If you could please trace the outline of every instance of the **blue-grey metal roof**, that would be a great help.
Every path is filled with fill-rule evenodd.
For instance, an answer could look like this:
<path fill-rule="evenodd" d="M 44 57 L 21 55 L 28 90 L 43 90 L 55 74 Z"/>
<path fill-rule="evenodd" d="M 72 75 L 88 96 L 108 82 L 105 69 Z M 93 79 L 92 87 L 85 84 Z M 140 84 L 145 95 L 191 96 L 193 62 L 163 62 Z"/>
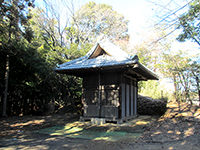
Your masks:
<path fill-rule="evenodd" d="M 54 70 L 59 73 L 73 74 L 77 75 L 77 72 L 83 73 L 83 71 L 88 72 L 93 69 L 104 68 L 113 68 L 122 67 L 124 68 L 132 66 L 133 69 L 135 64 L 139 64 L 140 67 L 138 67 L 134 69 L 139 71 L 138 72 L 142 73 L 146 72 L 148 77 L 148 74 L 152 76 L 151 78 L 154 79 L 158 79 L 158 77 L 151 71 L 147 68 L 141 64 L 139 63 L 137 55 L 133 56 L 131 56 L 114 44 L 110 42 L 99 42 L 84 56 L 60 65 L 56 68 Z M 102 50 L 107 54 L 100 54 L 96 52 L 99 51 Z M 96 53 L 95 57 L 90 57 L 95 54 Z M 141 68 L 142 66 L 143 70 L 142 72 Z"/>
<path fill-rule="evenodd" d="M 58 66 L 55 70 L 57 71 L 62 70 L 75 69 L 92 68 L 108 66 L 120 65 L 136 63 L 137 59 L 136 57 L 137 56 L 133 57 L 125 52 L 115 45 L 111 43 L 105 42 L 103 43 L 98 43 L 84 56 L 79 58 L 65 63 Z M 98 45 L 100 45 L 101 48 L 109 54 L 110 55 L 101 55 L 95 58 L 90 59 L 89 57 L 92 55 Z"/>
<path fill-rule="evenodd" d="M 96 58 L 91 59 L 87 59 L 87 57 L 85 57 L 85 56 L 71 61 L 63 64 L 61 65 L 59 65 L 59 67 L 55 69 L 56 71 L 59 70 L 66 70 L 81 69 L 85 68 L 85 69 L 101 67 L 111 66 L 120 65 L 133 64 L 137 62 L 137 59 L 132 59 L 134 60 L 130 59 L 120 60 L 115 59 L 115 57 L 110 56 L 106 55 L 102 55 Z"/>

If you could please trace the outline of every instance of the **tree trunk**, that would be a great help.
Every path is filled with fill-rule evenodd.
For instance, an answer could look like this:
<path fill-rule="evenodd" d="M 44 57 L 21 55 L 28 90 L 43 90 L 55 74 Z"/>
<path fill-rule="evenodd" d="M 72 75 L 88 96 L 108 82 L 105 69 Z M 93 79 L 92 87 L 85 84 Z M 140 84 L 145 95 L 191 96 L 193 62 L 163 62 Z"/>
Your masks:
<path fill-rule="evenodd" d="M 180 103 L 178 93 L 178 89 L 180 89 L 176 86 L 178 85 L 177 82 L 176 75 L 173 74 L 173 79 L 175 91 L 175 99 L 178 104 L 179 108 L 179 112 L 180 110 Z"/>
<path fill-rule="evenodd" d="M 173 75 L 173 79 L 174 87 L 174 93 L 175 99 L 178 103 L 177 90 L 177 86 L 176 79 L 175 75 Z"/>
<path fill-rule="evenodd" d="M 200 105 L 200 92 L 199 83 L 199 79 L 197 75 L 196 76 L 193 70 L 192 72 L 196 80 L 197 92 L 198 92 L 199 102 L 199 107 Z"/>
<path fill-rule="evenodd" d="M 10 59 L 8 53 L 6 56 L 6 64 L 5 79 L 5 87 L 4 94 L 3 109 L 2 116 L 5 117 L 7 116 L 6 110 L 7 106 L 7 96 L 8 86 L 9 72 L 9 63 Z"/>
<path fill-rule="evenodd" d="M 197 88 L 199 99 L 199 108 L 200 106 L 200 92 L 199 83 L 199 79 L 197 75 L 196 78 Z"/>

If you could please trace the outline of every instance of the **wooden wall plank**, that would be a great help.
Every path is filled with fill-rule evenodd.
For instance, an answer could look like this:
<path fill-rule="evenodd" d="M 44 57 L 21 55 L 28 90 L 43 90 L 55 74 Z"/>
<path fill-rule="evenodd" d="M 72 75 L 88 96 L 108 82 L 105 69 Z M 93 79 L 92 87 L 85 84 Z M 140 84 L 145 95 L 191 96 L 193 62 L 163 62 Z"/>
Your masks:
<path fill-rule="evenodd" d="M 84 116 L 87 117 L 99 117 L 99 111 L 98 106 L 92 105 L 85 105 L 84 108 Z"/>
<path fill-rule="evenodd" d="M 102 106 L 101 117 L 105 118 L 103 117 L 112 118 L 119 118 L 118 113 L 118 107 L 112 106 Z"/>
<path fill-rule="evenodd" d="M 131 87 L 131 91 L 130 89 L 131 93 L 130 92 L 131 96 L 131 105 L 130 103 L 131 107 L 131 115 L 134 115 L 134 88 L 132 84 Z"/>
<path fill-rule="evenodd" d="M 137 87 L 134 86 L 134 115 L 137 115 Z"/>
<path fill-rule="evenodd" d="M 99 104 L 98 102 L 99 98 L 98 87 L 98 74 L 94 75 L 90 75 L 86 77 L 84 77 L 83 82 L 83 90 L 84 94 L 83 97 L 85 100 L 85 104 L 89 106 L 90 107 L 85 108 L 84 112 L 84 116 L 92 116 L 99 117 L 99 113 L 101 113 L 100 117 L 116 117 L 121 118 L 128 117 L 137 113 L 137 109 L 136 111 L 135 108 L 137 104 L 135 100 L 136 99 L 137 91 L 133 85 L 133 80 L 122 75 L 123 74 L 115 73 L 105 73 L 101 74 L 101 80 L 100 87 L 101 91 L 100 93 L 101 103 L 100 107 L 101 105 L 100 112 L 98 108 Z"/>
<path fill-rule="evenodd" d="M 121 96 L 122 94 L 121 108 L 121 117 L 125 117 L 125 107 L 126 109 L 125 102 L 126 97 L 125 92 L 125 85 L 126 84 L 122 83 L 122 88 L 121 92 L 122 90 Z"/>
<path fill-rule="evenodd" d="M 126 117 L 130 116 L 130 88 L 129 87 L 130 85 L 126 83 Z"/>

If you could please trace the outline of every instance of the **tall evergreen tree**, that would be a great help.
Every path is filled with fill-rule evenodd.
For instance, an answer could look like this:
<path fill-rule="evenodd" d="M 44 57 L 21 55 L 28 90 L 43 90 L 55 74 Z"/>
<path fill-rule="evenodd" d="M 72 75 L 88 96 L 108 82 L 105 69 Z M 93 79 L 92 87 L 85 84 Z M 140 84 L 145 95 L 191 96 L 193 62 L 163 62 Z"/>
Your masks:
<path fill-rule="evenodd" d="M 28 20 L 30 17 L 28 8 L 34 6 L 33 4 L 33 0 L 26 0 L 22 1 L 18 0 L 5 0 L 0 2 L 0 13 L 1 15 L 0 22 L 1 20 L 0 29 L 1 36 L 0 34 L 1 44 L 0 51 L 5 58 L 6 64 L 5 76 L 5 80 L 3 108 L 2 116 L 7 116 L 6 112 L 7 104 L 7 96 L 8 84 L 10 65 L 9 67 L 10 61 L 10 56 L 15 54 L 19 52 L 17 46 L 21 39 L 23 37 L 27 39 L 30 43 L 32 36 L 32 31 L 28 24 Z"/>

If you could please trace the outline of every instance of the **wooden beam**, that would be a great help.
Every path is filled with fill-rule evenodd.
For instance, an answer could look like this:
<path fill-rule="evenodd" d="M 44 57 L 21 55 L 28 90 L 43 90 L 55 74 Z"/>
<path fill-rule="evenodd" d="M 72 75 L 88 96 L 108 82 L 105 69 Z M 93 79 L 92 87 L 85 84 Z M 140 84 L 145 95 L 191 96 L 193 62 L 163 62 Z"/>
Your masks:
<path fill-rule="evenodd" d="M 147 78 L 136 72 L 130 69 L 128 69 L 128 72 L 132 74 L 136 74 L 138 77 L 142 77 L 140 78 L 146 81 L 147 81 Z"/>
<path fill-rule="evenodd" d="M 135 78 L 130 75 L 129 75 L 125 73 L 122 75 L 132 80 L 137 81 L 136 77 L 137 79 L 137 75 Z"/>
<path fill-rule="evenodd" d="M 99 102 L 99 119 L 101 116 L 101 76 L 102 75 L 98 74 L 98 89 L 99 99 L 98 104 Z"/>

